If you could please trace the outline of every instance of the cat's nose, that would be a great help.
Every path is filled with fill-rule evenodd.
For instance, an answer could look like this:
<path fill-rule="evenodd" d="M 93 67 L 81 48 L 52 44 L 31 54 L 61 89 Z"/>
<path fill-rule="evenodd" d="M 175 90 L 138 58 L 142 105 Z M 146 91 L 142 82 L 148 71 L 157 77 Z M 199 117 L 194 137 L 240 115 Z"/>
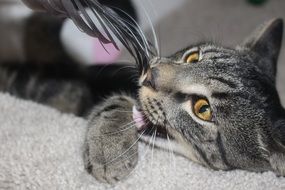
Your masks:
<path fill-rule="evenodd" d="M 149 68 L 146 72 L 146 73 L 143 77 L 142 85 L 153 89 L 154 90 L 156 90 L 157 86 L 156 84 L 156 80 L 158 76 L 158 69 L 154 67 L 153 68 Z"/>

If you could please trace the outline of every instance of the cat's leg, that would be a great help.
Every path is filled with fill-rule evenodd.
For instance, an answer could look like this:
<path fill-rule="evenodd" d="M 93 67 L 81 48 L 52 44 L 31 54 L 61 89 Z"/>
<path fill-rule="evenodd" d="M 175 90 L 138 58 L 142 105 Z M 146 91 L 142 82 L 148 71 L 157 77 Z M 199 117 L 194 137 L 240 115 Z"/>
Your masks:
<path fill-rule="evenodd" d="M 99 181 L 113 184 L 129 175 L 136 165 L 138 160 L 138 138 L 137 131 L 132 118 L 132 108 L 135 102 L 132 98 L 126 96 L 118 95 L 109 98 L 102 104 L 94 108 L 89 117 L 88 126 L 84 148 L 84 161 L 86 170 Z"/>

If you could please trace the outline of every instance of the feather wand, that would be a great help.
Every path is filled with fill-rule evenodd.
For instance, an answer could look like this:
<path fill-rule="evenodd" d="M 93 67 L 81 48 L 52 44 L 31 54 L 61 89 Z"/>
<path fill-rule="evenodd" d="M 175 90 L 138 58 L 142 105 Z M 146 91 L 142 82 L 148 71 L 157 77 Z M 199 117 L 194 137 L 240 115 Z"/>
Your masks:
<path fill-rule="evenodd" d="M 131 55 L 134 58 L 140 72 L 144 73 L 149 66 L 149 60 L 158 54 L 158 50 L 148 41 L 137 22 L 132 19 L 129 15 L 122 10 L 120 10 L 128 19 L 123 18 L 110 8 L 103 5 L 96 0 L 23 0 L 27 5 L 35 9 L 45 10 L 52 14 L 70 18 L 81 30 L 89 35 L 98 39 L 102 45 L 112 43 L 117 50 L 118 46 L 114 38 L 118 39 Z M 94 17 L 99 21 L 95 23 L 93 19 Z M 92 11 L 87 11 L 86 7 L 91 10 Z"/>

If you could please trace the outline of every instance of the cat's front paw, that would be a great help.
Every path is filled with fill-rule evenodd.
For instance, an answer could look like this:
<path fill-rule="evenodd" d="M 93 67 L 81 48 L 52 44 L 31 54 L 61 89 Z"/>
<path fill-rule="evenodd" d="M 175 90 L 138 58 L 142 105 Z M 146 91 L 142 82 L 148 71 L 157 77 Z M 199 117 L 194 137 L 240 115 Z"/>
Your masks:
<path fill-rule="evenodd" d="M 119 155 L 115 154 L 112 156 L 105 155 L 105 152 L 100 152 L 102 151 L 98 150 L 93 149 L 97 152 L 93 156 L 88 153 L 88 150 L 84 152 L 85 167 L 89 173 L 99 181 L 105 183 L 114 184 L 126 178 L 134 169 L 137 163 L 137 152 L 135 150 L 125 153 L 124 152 L 125 156 L 119 157 Z M 115 157 L 118 156 L 118 158 Z"/>
<path fill-rule="evenodd" d="M 89 123 L 84 149 L 84 159 L 85 167 L 89 173 L 95 177 L 98 181 L 113 184 L 127 177 L 134 169 L 138 161 L 138 143 L 137 130 L 133 125 L 131 112 L 133 103 L 130 99 L 123 96 L 117 96 L 109 99 L 101 106 L 93 111 L 89 118 Z"/>

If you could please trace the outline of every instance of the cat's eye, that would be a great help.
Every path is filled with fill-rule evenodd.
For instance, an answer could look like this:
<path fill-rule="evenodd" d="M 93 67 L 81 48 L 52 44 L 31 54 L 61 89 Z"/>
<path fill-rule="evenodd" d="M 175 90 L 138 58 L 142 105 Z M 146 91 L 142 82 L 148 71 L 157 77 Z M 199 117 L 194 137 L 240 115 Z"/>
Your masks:
<path fill-rule="evenodd" d="M 195 63 L 201 60 L 201 53 L 199 47 L 194 47 L 190 49 L 183 53 L 185 54 L 181 57 L 183 58 L 181 59 L 183 63 Z"/>
<path fill-rule="evenodd" d="M 195 52 L 192 52 L 185 57 L 185 62 L 188 63 L 195 63 L 199 61 L 200 57 L 199 52 L 197 51 L 193 51 Z"/>
<path fill-rule="evenodd" d="M 212 117 L 212 111 L 208 102 L 206 99 L 199 99 L 194 103 L 193 110 L 194 112 L 197 117 L 203 120 L 207 121 L 211 121 Z"/>

